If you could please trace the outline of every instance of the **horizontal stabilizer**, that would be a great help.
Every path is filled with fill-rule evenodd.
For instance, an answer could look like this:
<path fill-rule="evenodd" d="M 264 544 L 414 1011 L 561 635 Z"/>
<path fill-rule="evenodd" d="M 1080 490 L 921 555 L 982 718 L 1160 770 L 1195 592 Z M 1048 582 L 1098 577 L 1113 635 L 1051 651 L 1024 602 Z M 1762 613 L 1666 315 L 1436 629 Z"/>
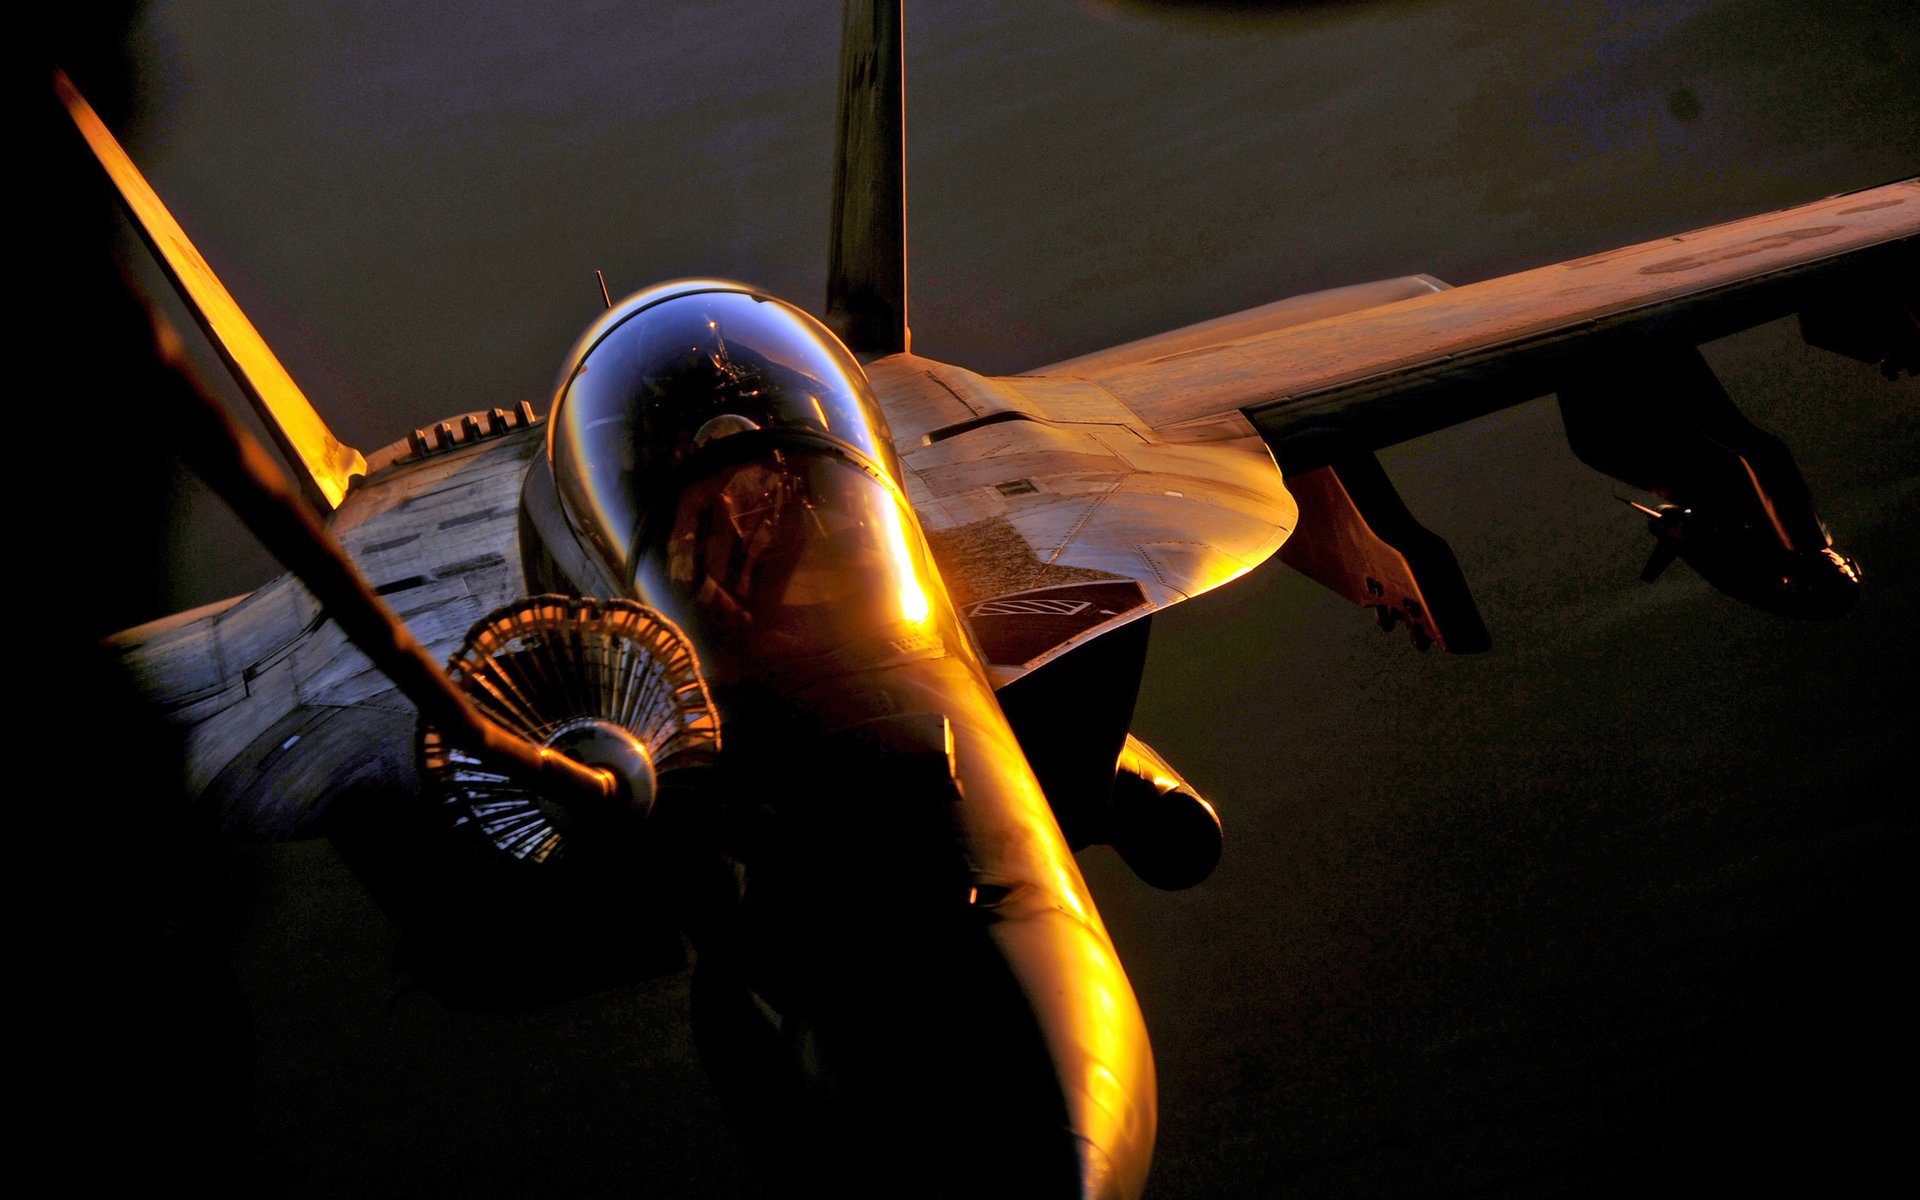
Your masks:
<path fill-rule="evenodd" d="M 1383 629 L 1404 621 L 1417 647 L 1435 645 L 1454 654 L 1486 651 L 1491 641 L 1448 543 L 1414 520 L 1373 455 L 1363 451 L 1341 457 L 1331 464 L 1288 478 L 1288 486 L 1300 508 L 1299 524 L 1278 556 L 1290 566 L 1355 603 L 1376 610 Z"/>
<path fill-rule="evenodd" d="M 1089 375 L 1133 364 L 1149 362 L 1229 342 L 1260 336 L 1274 331 L 1448 290 L 1450 285 L 1428 274 L 1359 283 L 1293 296 L 1245 310 L 1189 325 L 1029 371 L 1035 375 Z"/>
<path fill-rule="evenodd" d="M 367 474 L 362 453 L 337 439 L 111 133 L 64 74 L 56 70 L 53 84 L 62 104 L 106 174 L 140 234 L 212 342 L 290 463 L 298 466 L 303 492 L 326 512 L 338 506 L 354 476 Z"/>

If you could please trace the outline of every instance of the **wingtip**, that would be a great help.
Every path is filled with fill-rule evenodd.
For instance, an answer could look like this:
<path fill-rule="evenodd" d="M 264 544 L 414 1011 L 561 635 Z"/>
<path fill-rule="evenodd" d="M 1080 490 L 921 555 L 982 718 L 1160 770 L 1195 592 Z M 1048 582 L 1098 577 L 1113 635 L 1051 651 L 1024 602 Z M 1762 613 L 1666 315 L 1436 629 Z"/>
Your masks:
<path fill-rule="evenodd" d="M 291 465 L 297 468 L 306 497 L 330 512 L 344 499 L 355 477 L 367 474 L 367 463 L 359 450 L 339 441 L 196 248 L 128 154 L 67 75 L 56 65 L 52 70 L 53 87 L 74 126 L 153 255 L 210 338 Z"/>

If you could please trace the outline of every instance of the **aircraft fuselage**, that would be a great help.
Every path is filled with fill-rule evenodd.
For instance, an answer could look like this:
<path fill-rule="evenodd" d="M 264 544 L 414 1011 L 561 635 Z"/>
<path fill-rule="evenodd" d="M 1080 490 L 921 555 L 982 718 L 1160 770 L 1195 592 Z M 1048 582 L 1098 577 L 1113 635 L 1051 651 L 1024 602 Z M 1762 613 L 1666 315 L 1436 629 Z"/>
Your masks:
<path fill-rule="evenodd" d="M 546 479 L 535 469 L 528 492 L 552 485 L 559 504 L 527 503 L 537 535 L 552 551 L 546 567 L 582 589 L 605 585 L 668 616 L 697 648 L 726 739 L 712 777 L 663 802 L 661 827 L 706 829 L 739 872 L 738 908 L 685 919 L 697 949 L 696 1020 L 707 1061 L 771 1174 L 890 1194 L 1138 1196 L 1156 1128 L 1153 1064 L 1138 1004 L 1056 819 L 999 705 L 966 626 L 949 600 L 903 487 L 890 435 L 853 356 L 798 310 L 730 284 L 667 285 L 628 299 L 588 331 L 561 381 L 550 427 Z"/>

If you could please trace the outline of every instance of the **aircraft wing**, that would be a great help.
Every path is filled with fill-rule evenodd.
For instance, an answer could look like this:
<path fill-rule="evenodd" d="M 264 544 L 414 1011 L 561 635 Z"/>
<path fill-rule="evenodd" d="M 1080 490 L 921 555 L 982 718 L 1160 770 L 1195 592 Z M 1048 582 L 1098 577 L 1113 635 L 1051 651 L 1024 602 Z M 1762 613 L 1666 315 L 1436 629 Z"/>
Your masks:
<path fill-rule="evenodd" d="M 1380 613 L 1384 625 L 1406 620 L 1418 644 L 1473 651 L 1488 642 L 1450 549 L 1407 514 L 1370 452 L 1550 392 L 1637 359 L 1655 373 L 1702 342 L 1797 312 L 1812 342 L 1893 368 L 1918 366 L 1920 180 L 1910 180 L 1454 289 L 1423 275 L 1296 297 L 1010 377 L 989 378 L 902 353 L 869 365 L 909 475 L 908 487 L 946 581 L 1003 686 L 1108 630 L 1237 577 L 1275 552 L 1298 524 L 1302 535 L 1282 552 L 1291 565 Z M 1273 463 L 1295 483 L 1290 496 Z"/>
<path fill-rule="evenodd" d="M 299 580 L 287 573 L 247 595 L 124 631 L 107 641 L 134 687 L 182 731 L 185 784 L 230 835 L 258 841 L 315 836 L 336 800 L 376 787 L 405 788 L 415 779 L 417 709 L 350 639 Z M 516 412 L 490 426 L 479 413 L 439 443 L 422 437 L 373 454 L 368 477 L 347 498 L 329 526 L 375 588 L 436 660 L 455 654 L 473 623 L 524 593 L 516 531 L 519 489 L 546 427 Z"/>
<path fill-rule="evenodd" d="M 359 451 L 338 440 L 127 154 L 64 73 L 54 71 L 54 91 L 98 163 L 136 229 L 205 332 L 289 463 L 296 467 L 299 486 L 320 512 L 331 511 L 341 503 L 354 479 L 365 476 L 368 463 Z"/>
<path fill-rule="evenodd" d="M 1910 180 L 1409 299 L 1299 323 L 1289 312 L 1276 313 L 1269 329 L 1258 321 L 1220 322 L 1228 336 L 1193 345 L 1192 333 L 1164 353 L 1103 353 L 1034 371 L 1036 379 L 1080 378 L 1097 384 L 1175 443 L 1236 435 L 1244 413 L 1289 471 L 1320 465 L 1331 445 L 1377 449 L 1555 390 L 1584 364 L 1635 350 L 1651 341 L 1694 345 L 1795 312 L 1809 314 L 1809 329 L 1845 325 L 1865 301 L 1904 302 L 1910 338 L 1920 249 L 1920 178 Z M 1133 344 L 1151 352 L 1164 341 Z"/>

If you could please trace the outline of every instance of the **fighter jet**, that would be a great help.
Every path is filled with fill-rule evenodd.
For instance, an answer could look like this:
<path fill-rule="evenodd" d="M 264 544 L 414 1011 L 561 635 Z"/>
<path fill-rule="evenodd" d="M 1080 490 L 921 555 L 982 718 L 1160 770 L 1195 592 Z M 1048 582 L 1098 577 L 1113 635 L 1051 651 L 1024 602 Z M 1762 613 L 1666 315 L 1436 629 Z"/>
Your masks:
<path fill-rule="evenodd" d="M 1790 462 L 1728 411 L 1692 347 L 1745 325 L 1800 311 L 1811 337 L 1897 370 L 1913 370 L 1914 181 L 1463 288 L 1414 277 L 1292 299 L 1007 378 L 913 357 L 906 308 L 898 8 L 853 3 L 848 8 L 834 229 L 825 322 L 742 284 L 680 280 L 614 302 L 569 355 L 548 414 L 502 409 L 457 416 L 365 456 L 337 443 L 131 168 L 68 101 L 137 218 L 298 468 L 309 501 L 416 638 L 440 658 L 485 723 L 415 722 L 433 701 L 393 687 L 377 650 L 352 645 L 328 584 L 285 578 L 236 603 L 134 631 L 117 644 L 145 687 L 189 729 L 189 790 L 251 836 L 334 835 L 416 942 L 420 971 L 450 993 L 551 995 L 663 969 L 688 935 L 709 1064 L 770 1169 L 807 1179 L 862 1165 L 853 1187 L 1078 1195 L 1140 1195 L 1152 1150 L 1155 1098 L 1144 1024 L 1070 851 L 1109 842 L 1150 882 L 1185 887 L 1205 878 L 1221 844 L 1212 809 L 1127 728 L 1150 614 L 1227 582 L 1276 555 L 1430 644 L 1463 653 L 1488 641 L 1452 555 L 1399 504 L 1372 451 L 1546 391 L 1559 391 L 1576 448 L 1645 434 L 1645 421 L 1610 423 L 1605 400 L 1670 393 L 1676 465 L 1619 467 L 1600 449 L 1581 456 L 1711 521 L 1675 522 L 1739 594 L 1808 616 L 1843 608 L 1861 572 L 1830 543 Z M 616 804 L 593 810 L 486 740 L 490 729 L 599 772 Z M 848 887 L 874 897 L 854 923 L 821 922 L 817 909 Z"/>

